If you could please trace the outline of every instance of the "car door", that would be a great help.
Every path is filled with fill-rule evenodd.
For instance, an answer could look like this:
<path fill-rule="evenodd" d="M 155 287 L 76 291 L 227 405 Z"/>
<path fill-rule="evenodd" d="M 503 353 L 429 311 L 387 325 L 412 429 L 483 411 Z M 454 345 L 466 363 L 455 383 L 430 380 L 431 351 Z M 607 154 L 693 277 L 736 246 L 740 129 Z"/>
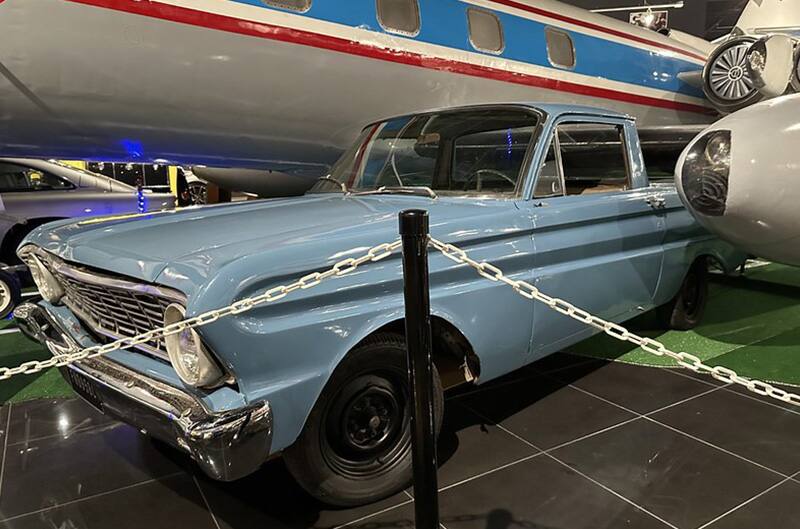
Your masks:
<path fill-rule="evenodd" d="M 641 157 L 638 141 L 633 123 L 624 119 L 572 116 L 565 116 L 553 123 L 543 137 L 538 174 L 527 204 L 533 225 L 534 271 L 535 285 L 543 292 L 566 300 L 603 318 L 620 321 L 652 307 L 662 267 L 664 223 L 659 214 L 659 204 L 648 187 Z M 592 330 L 583 324 L 554 311 L 543 307 L 534 313 L 532 350 L 534 358 L 549 353 L 590 334 Z"/>

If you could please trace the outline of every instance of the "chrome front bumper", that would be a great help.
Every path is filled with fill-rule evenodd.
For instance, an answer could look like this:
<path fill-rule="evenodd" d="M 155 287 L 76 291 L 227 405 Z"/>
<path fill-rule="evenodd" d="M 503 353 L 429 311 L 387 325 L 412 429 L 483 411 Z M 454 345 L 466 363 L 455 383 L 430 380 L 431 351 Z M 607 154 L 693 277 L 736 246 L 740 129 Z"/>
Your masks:
<path fill-rule="evenodd" d="M 142 375 L 106 358 L 99 357 L 74 363 L 62 369 L 64 377 L 82 398 L 103 412 L 135 427 L 145 433 L 187 451 L 210 477 L 226 481 L 237 479 L 257 470 L 269 455 L 272 441 L 272 411 L 268 402 L 264 401 L 223 413 L 211 413 L 200 401 L 186 391 Z M 77 342 L 43 306 L 25 302 L 13 312 L 22 332 L 28 337 L 45 345 L 55 356 L 82 349 Z"/>

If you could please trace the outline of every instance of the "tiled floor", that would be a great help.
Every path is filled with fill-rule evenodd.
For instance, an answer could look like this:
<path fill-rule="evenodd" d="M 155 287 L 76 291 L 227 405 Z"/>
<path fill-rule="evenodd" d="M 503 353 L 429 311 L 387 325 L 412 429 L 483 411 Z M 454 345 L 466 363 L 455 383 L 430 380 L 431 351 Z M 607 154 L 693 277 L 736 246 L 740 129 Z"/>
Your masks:
<path fill-rule="evenodd" d="M 440 516 L 445 529 L 503 529 L 507 528 L 564 529 L 672 528 L 689 529 L 794 529 L 800 526 L 800 412 L 680 371 L 611 364 L 557 354 L 518 373 L 473 390 L 449 394 L 440 446 Z M 203 477 L 185 456 L 147 439 L 132 428 L 109 421 L 78 400 L 32 402 L 0 408 L 2 459 L 0 470 L 0 526 L 10 528 L 107 529 L 156 529 L 327 528 L 342 527 L 368 529 L 413 527 L 413 499 L 407 491 L 373 505 L 350 510 L 331 510 L 308 498 L 293 482 L 279 459 L 269 463 L 256 474 L 236 483 L 217 483 Z"/>

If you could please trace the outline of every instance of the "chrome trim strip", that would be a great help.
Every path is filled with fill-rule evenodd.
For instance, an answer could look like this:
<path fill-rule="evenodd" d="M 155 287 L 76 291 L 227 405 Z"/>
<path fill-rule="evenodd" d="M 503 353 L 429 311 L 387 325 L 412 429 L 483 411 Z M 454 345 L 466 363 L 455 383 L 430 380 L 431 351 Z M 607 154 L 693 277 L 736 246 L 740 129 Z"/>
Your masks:
<path fill-rule="evenodd" d="M 113 288 L 146 294 L 167 299 L 185 305 L 186 301 L 185 295 L 178 291 L 164 287 L 143 283 L 139 283 L 117 278 L 100 273 L 88 272 L 65 262 L 52 256 L 48 256 L 51 266 L 53 266 L 56 272 L 72 278 L 78 281 L 94 285 Z"/>
<path fill-rule="evenodd" d="M 115 277 L 101 272 L 88 271 L 84 268 L 69 263 L 38 246 L 28 245 L 18 251 L 20 258 L 24 260 L 27 255 L 32 254 L 44 262 L 57 275 L 67 277 L 81 283 L 102 288 L 108 288 L 147 295 L 185 306 L 186 302 L 186 297 L 182 292 L 162 286 Z M 92 331 L 111 340 L 127 337 L 111 331 L 105 327 L 92 316 L 81 309 L 75 302 L 70 300 L 70 295 L 65 295 L 61 301 Z M 135 348 L 162 360 L 169 361 L 168 352 L 147 344 L 138 344 Z M 134 326 L 135 322 L 131 321 L 129 325 Z"/>

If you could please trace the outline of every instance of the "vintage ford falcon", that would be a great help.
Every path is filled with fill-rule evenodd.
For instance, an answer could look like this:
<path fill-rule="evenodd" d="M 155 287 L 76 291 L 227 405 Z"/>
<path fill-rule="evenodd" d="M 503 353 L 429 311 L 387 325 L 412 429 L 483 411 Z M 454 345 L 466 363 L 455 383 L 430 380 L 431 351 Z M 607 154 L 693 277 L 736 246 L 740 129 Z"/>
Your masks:
<path fill-rule="evenodd" d="M 397 215 L 402 209 L 419 208 L 429 211 L 432 236 L 463 248 L 475 260 L 488 260 L 515 279 L 526 279 L 550 295 L 562 297 L 601 317 L 620 322 L 657 307 L 665 326 L 687 330 L 698 322 L 706 300 L 708 263 L 729 271 L 741 264 L 744 256 L 702 229 L 684 209 L 672 184 L 650 184 L 633 120 L 623 115 L 582 107 L 521 104 L 503 104 L 434 111 L 384 120 L 366 127 L 350 151 L 304 197 L 231 204 L 123 218 L 53 222 L 38 229 L 21 244 L 18 254 L 33 268 L 44 301 L 20 307 L 16 313 L 26 334 L 45 343 L 55 354 L 130 336 L 252 296 L 398 238 Z M 409 395 L 405 367 L 401 262 L 396 254 L 282 299 L 180 334 L 70 365 L 63 373 L 78 393 L 103 411 L 188 452 L 210 476 L 228 481 L 255 471 L 267 458 L 282 453 L 290 472 L 309 493 L 331 504 L 350 505 L 385 498 L 408 484 L 410 477 Z M 437 412 L 442 413 L 442 387 L 488 381 L 589 336 L 593 330 L 435 253 L 430 259 Z"/>

